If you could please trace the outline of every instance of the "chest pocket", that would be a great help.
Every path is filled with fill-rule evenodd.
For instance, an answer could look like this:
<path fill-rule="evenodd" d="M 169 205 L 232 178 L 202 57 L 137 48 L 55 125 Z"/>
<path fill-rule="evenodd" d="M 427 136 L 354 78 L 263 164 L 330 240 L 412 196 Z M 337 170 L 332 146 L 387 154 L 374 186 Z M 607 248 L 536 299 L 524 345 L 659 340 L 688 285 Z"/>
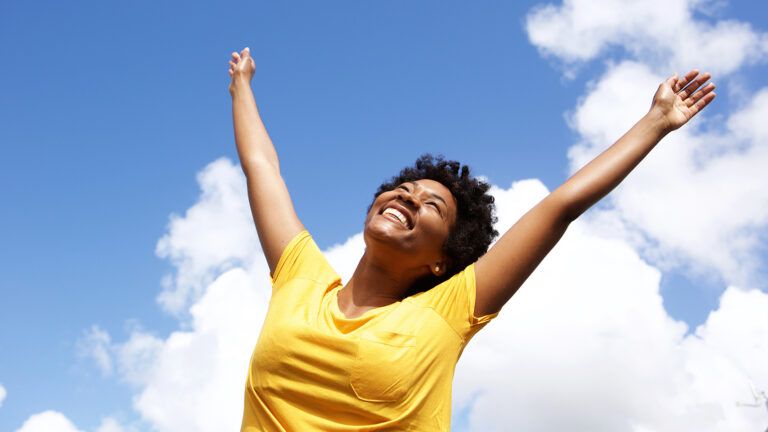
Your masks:
<path fill-rule="evenodd" d="M 358 352 L 350 373 L 350 385 L 359 399 L 372 402 L 391 402 L 401 400 L 413 385 L 416 337 L 412 335 L 382 330 L 376 330 L 361 334 L 358 347 Z"/>

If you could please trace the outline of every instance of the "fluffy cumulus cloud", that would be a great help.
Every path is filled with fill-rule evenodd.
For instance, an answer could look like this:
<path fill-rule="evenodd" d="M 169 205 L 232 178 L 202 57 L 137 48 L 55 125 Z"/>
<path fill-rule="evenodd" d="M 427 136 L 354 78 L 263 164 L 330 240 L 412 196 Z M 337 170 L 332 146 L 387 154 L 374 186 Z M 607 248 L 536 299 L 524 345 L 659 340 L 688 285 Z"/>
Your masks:
<path fill-rule="evenodd" d="M 3 385 L 0 384 L 0 407 L 2 407 L 2 405 L 7 395 L 7 392 Z"/>
<path fill-rule="evenodd" d="M 63 414 L 56 411 L 49 410 L 43 412 L 31 415 L 16 432 L 83 432 L 78 428 Z M 123 426 L 119 421 L 111 417 L 104 417 L 94 432 L 137 432 L 136 428 Z"/>
<path fill-rule="evenodd" d="M 59 412 L 50 410 L 30 416 L 16 432 L 81 432 L 66 416 Z"/>
<path fill-rule="evenodd" d="M 611 208 L 589 214 L 607 235 L 622 233 L 656 265 L 663 269 L 682 268 L 695 275 L 713 277 L 735 285 L 765 288 L 765 264 L 758 253 L 764 249 L 768 209 L 768 175 L 763 168 L 768 162 L 768 134 L 763 120 L 768 114 L 768 89 L 747 96 L 743 107 L 722 119 L 708 117 L 706 110 L 690 124 L 664 139 L 643 162 L 606 200 Z M 605 72 L 592 83 L 569 117 L 571 127 L 579 134 L 580 140 L 569 149 L 570 168 L 573 173 L 610 145 L 647 111 L 653 91 L 670 70 L 685 70 L 694 66 L 720 73 L 719 78 L 749 63 L 765 59 L 768 37 L 744 22 L 706 19 L 696 12 L 714 6 L 710 1 L 677 0 L 670 2 L 615 0 L 600 2 L 575 0 L 534 9 L 528 16 L 527 29 L 531 41 L 544 52 L 566 61 L 594 59 L 612 45 L 624 49 L 625 54 L 613 54 Z"/>
<path fill-rule="evenodd" d="M 764 387 L 768 384 L 768 372 L 763 364 L 768 355 L 768 320 L 763 319 L 768 306 L 768 296 L 760 291 L 728 288 L 722 297 L 720 307 L 692 334 L 686 336 L 688 326 L 667 316 L 659 290 L 660 270 L 644 261 L 632 246 L 621 239 L 595 235 L 589 221 L 577 221 L 496 319 L 474 339 L 457 367 L 454 410 L 468 413 L 468 430 L 549 430 L 680 431 L 759 430 L 766 414 L 736 406 L 736 401 L 751 401 L 750 379 Z M 501 220 L 499 229 L 506 229 L 521 213 L 548 192 L 538 181 L 519 182 L 507 191 L 497 190 L 498 203 L 507 221 Z"/>
<path fill-rule="evenodd" d="M 765 269 L 759 251 L 765 244 L 765 230 L 768 218 L 768 172 L 764 168 L 768 162 L 768 144 L 764 123 L 758 119 L 768 117 L 768 89 L 755 95 L 748 105 L 728 116 L 723 128 L 708 129 L 707 123 L 716 121 L 706 116 L 706 112 L 692 123 L 666 137 L 606 200 L 613 205 L 611 209 L 591 214 L 605 232 L 614 231 L 616 227 L 626 226 L 635 244 L 644 250 L 654 263 L 665 269 L 683 266 L 697 274 L 719 275 L 728 283 L 765 288 Z M 571 117 L 571 124 L 583 139 L 568 150 L 571 170 L 575 171 L 605 149 L 647 109 L 651 93 L 662 77 L 654 74 L 644 64 L 628 61 L 614 66 L 604 74 L 577 107 Z"/>
<path fill-rule="evenodd" d="M 768 323 L 760 317 L 768 305 L 768 296 L 760 292 L 729 288 L 708 321 L 686 337 L 688 327 L 666 315 L 659 292 L 660 270 L 646 262 L 621 236 L 612 239 L 598 232 L 586 221 L 577 221 L 498 318 L 472 341 L 458 367 L 454 392 L 454 413 L 464 413 L 467 430 L 580 430 L 653 431 L 702 430 L 737 430 L 762 427 L 761 412 L 734 405 L 738 401 L 750 401 L 749 380 L 759 387 L 768 386 L 768 376 L 761 362 L 768 354 Z M 149 429 L 164 431 L 202 431 L 237 430 L 240 421 L 245 376 L 250 353 L 258 336 L 269 296 L 268 271 L 260 255 L 236 257 L 251 265 L 224 269 L 214 275 L 189 310 L 190 320 L 166 338 L 157 338 L 137 329 L 125 343 L 111 343 L 109 350 L 120 374 L 136 387 L 134 408 Z M 497 199 L 500 231 L 507 228 L 549 191 L 537 180 L 524 180 L 506 189 L 495 187 L 491 190 Z M 344 278 L 348 278 L 364 248 L 361 233 L 324 252 Z M 236 165 L 229 162 L 217 177 L 209 179 L 213 188 L 236 188 L 227 182 L 244 182 Z M 180 239 L 166 237 L 180 244 L 196 244 L 195 239 Z M 189 234 L 199 232 L 198 227 L 190 226 Z M 209 226 L 211 222 L 198 219 L 198 223 Z M 226 203 L 227 208 L 238 208 L 235 203 Z M 230 199 L 246 200 L 245 194 Z M 738 332 L 738 340 L 728 336 Z"/>
<path fill-rule="evenodd" d="M 249 357 L 257 338 L 265 312 L 266 301 L 263 297 L 263 282 L 257 291 L 253 280 L 245 269 L 229 269 L 213 281 L 204 294 L 191 308 L 191 330 L 175 332 L 162 341 L 151 360 L 146 362 L 140 371 L 141 381 L 133 404 L 143 419 L 161 431 L 195 431 L 238 430 L 242 413 L 244 384 Z"/>
<path fill-rule="evenodd" d="M 178 270 L 175 274 L 166 276 L 163 281 L 164 289 L 158 300 L 165 309 L 175 314 L 186 309 L 191 301 L 197 300 L 207 285 L 223 270 L 245 264 L 242 260 L 253 257 L 260 250 L 253 224 L 249 218 L 250 212 L 248 202 L 241 199 L 246 193 L 245 183 L 236 180 L 242 175 L 239 169 L 233 170 L 227 160 L 221 159 L 210 164 L 198 174 L 197 180 L 202 190 L 201 199 L 182 216 L 172 215 L 168 228 L 168 232 L 157 244 L 156 253 L 159 257 L 170 260 Z"/>
<path fill-rule="evenodd" d="M 618 48 L 637 58 L 641 58 L 664 69 L 683 69 L 695 66 L 708 69 L 716 73 L 731 73 L 744 64 L 762 60 L 768 52 L 768 35 L 755 30 L 747 23 L 731 20 L 720 20 L 714 21 L 704 15 L 717 6 L 718 2 L 710 0 L 602 0 L 598 2 L 589 0 L 565 0 L 561 5 L 547 4 L 536 7 L 526 18 L 526 28 L 530 41 L 546 55 L 555 57 L 571 65 L 594 59 L 612 48 Z"/>

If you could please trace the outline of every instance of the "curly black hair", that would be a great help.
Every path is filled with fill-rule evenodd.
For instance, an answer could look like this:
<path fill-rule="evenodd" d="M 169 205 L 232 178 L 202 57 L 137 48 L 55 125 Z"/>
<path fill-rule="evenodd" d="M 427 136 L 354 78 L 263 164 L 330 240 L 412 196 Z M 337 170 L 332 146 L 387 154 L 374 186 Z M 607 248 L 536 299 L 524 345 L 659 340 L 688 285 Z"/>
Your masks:
<path fill-rule="evenodd" d="M 469 167 L 453 160 L 445 160 L 443 155 L 434 156 L 426 152 L 416 160 L 414 165 L 402 169 L 399 174 L 379 186 L 374 196 L 374 200 L 383 193 L 394 189 L 403 183 L 423 179 L 429 179 L 441 183 L 451 192 L 457 203 L 456 222 L 442 248 L 448 258 L 447 271 L 440 277 L 431 274 L 415 282 L 407 294 L 410 295 L 427 290 L 454 275 L 479 258 L 485 253 L 493 240 L 498 234 L 493 225 L 497 220 L 495 213 L 494 197 L 487 193 L 490 187 L 488 183 L 471 176 Z M 370 211 L 373 201 L 367 210 Z"/>

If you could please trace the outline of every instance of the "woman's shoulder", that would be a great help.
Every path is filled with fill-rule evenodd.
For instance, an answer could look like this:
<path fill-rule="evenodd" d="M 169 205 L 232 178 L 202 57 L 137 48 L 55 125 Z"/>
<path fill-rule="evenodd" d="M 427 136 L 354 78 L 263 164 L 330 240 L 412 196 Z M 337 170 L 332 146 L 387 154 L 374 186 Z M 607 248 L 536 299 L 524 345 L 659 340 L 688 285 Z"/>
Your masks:
<path fill-rule="evenodd" d="M 474 262 L 446 280 L 425 291 L 416 294 L 410 297 L 415 304 L 435 310 L 466 342 L 486 323 L 495 318 L 497 314 L 488 315 L 481 317 L 474 317 L 474 307 L 476 292 Z"/>
<path fill-rule="evenodd" d="M 303 229 L 293 237 L 284 249 L 279 259 L 274 272 L 270 276 L 273 286 L 277 286 L 281 285 L 289 280 L 298 278 L 307 279 L 311 279 L 319 282 L 325 280 L 338 278 L 338 275 L 330 264 L 310 233 L 307 229 Z"/>

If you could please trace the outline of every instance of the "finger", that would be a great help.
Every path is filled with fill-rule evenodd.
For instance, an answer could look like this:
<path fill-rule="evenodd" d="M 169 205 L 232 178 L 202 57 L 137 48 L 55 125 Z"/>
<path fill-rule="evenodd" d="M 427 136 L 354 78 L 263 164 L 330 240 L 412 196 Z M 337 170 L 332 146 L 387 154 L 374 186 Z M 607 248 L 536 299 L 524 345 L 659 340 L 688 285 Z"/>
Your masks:
<path fill-rule="evenodd" d="M 240 57 L 240 55 L 236 52 L 232 52 L 232 56 L 234 59 L 239 61 Z"/>
<path fill-rule="evenodd" d="M 229 69 L 228 72 L 231 77 L 234 73 L 235 72 L 231 69 Z"/>
<path fill-rule="evenodd" d="M 703 97 L 715 89 L 714 83 L 710 83 L 705 86 L 695 93 L 690 97 L 686 101 L 686 105 L 689 107 L 693 105 L 699 101 Z"/>
<path fill-rule="evenodd" d="M 691 117 L 692 117 L 702 110 L 710 103 L 715 99 L 717 93 L 710 92 L 693 105 L 690 109 L 691 113 Z"/>
<path fill-rule="evenodd" d="M 241 52 L 241 56 L 244 58 L 249 57 L 250 55 L 249 47 L 245 47 Z"/>
<path fill-rule="evenodd" d="M 678 93 L 681 98 L 685 99 L 694 93 L 697 89 L 711 78 L 711 75 L 708 73 L 704 73 L 689 83 L 683 90 Z"/>
<path fill-rule="evenodd" d="M 678 75 L 675 72 L 675 74 L 669 77 L 665 82 L 668 86 L 674 89 L 675 86 L 678 79 Z"/>
<path fill-rule="evenodd" d="M 229 65 L 233 68 L 237 67 L 236 66 L 236 65 L 233 61 L 229 61 Z"/>
<path fill-rule="evenodd" d="M 678 92 L 685 88 L 688 83 L 692 80 L 698 75 L 698 71 L 697 69 L 693 69 L 684 76 L 683 77 L 683 78 L 679 80 L 674 88 L 675 91 Z"/>

